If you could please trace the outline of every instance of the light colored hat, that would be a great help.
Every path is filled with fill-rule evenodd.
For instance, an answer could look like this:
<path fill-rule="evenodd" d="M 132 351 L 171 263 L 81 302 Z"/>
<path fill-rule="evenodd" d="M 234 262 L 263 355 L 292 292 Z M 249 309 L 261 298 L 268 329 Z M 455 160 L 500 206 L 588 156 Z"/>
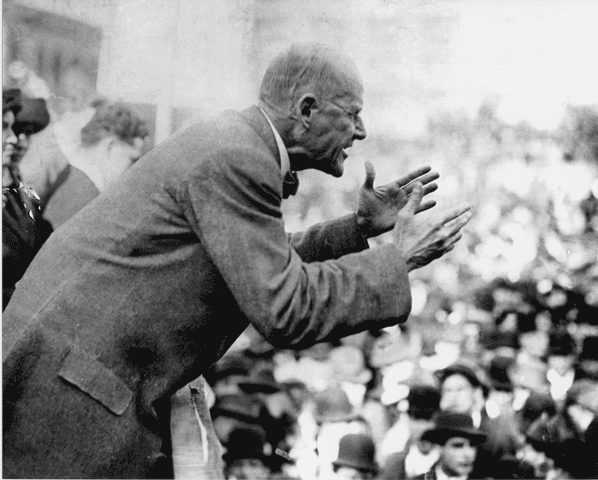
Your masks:
<path fill-rule="evenodd" d="M 334 378 L 339 381 L 364 384 L 370 381 L 373 375 L 371 371 L 366 368 L 363 352 L 355 346 L 346 345 L 334 348 L 329 353 L 329 359 L 332 365 Z"/>

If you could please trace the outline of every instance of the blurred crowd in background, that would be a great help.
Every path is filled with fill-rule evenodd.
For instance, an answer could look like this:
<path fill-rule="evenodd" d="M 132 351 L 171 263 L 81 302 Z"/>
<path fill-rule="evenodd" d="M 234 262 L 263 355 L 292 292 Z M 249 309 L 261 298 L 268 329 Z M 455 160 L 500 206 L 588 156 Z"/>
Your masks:
<path fill-rule="evenodd" d="M 441 171 L 439 195 L 467 198 L 477 212 L 460 246 L 450 255 L 413 276 L 413 314 L 406 324 L 345 338 L 335 344 L 319 344 L 305 351 L 275 350 L 250 327 L 223 358 L 206 373 L 213 421 L 220 440 L 228 478 L 294 478 L 298 479 L 369 478 L 400 479 L 422 476 L 440 462 L 455 463 L 453 474 L 460 478 L 598 478 L 598 141 L 598 112 L 593 107 L 571 108 L 560 131 L 538 131 L 525 124 L 502 124 L 489 100 L 473 119 L 452 114 L 430 119 L 426 133 L 414 139 L 397 141 L 372 135 L 369 152 L 377 155 L 383 174 L 396 175 L 424 162 Z M 19 60 L 8 65 L 3 94 L 3 308 L 33 256 L 52 232 L 86 205 L 151 146 L 152 122 L 130 105 L 100 98 L 80 65 L 63 71 L 63 91 L 58 95 L 27 65 Z M 317 173 L 285 207 L 290 231 L 351 209 L 361 172 L 334 189 Z M 457 454 L 449 448 L 451 434 L 467 441 Z"/>

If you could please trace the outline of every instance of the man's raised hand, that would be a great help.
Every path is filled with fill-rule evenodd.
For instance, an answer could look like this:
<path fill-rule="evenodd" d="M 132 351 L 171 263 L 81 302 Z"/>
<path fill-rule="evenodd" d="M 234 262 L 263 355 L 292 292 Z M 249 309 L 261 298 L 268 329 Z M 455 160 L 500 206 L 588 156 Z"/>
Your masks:
<path fill-rule="evenodd" d="M 415 182 L 412 187 L 411 195 L 406 206 L 398 213 L 393 233 L 393 242 L 405 258 L 409 271 L 426 265 L 450 251 L 461 237 L 463 228 L 471 218 L 470 208 L 466 203 L 446 210 L 432 218 L 414 217 L 419 210 L 424 193 L 424 188 L 420 182 Z"/>
<path fill-rule="evenodd" d="M 437 189 L 437 184 L 433 182 L 439 178 L 438 172 L 433 172 L 429 166 L 419 167 L 406 175 L 390 183 L 377 187 L 373 187 L 376 175 L 373 165 L 369 162 L 365 162 L 366 174 L 365 180 L 359 191 L 359 195 L 357 215 L 357 222 L 363 235 L 370 238 L 392 230 L 395 224 L 397 214 L 407 203 L 415 182 L 419 182 L 423 187 L 423 196 L 433 192 Z M 432 200 L 418 204 L 416 213 L 430 209 L 437 203 Z"/>

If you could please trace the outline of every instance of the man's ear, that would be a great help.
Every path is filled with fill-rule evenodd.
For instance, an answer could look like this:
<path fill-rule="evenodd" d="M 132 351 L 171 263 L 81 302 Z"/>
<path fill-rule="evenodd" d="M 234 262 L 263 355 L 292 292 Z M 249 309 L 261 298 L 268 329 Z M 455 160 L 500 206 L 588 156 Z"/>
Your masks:
<path fill-rule="evenodd" d="M 318 105 L 316 97 L 312 93 L 308 93 L 301 96 L 297 103 L 297 115 L 300 121 L 302 126 L 308 131 L 313 117 L 313 113 L 318 109 Z"/>
<path fill-rule="evenodd" d="M 107 150 L 108 150 L 112 149 L 115 145 L 116 143 L 116 139 L 113 135 L 109 135 L 100 140 L 100 145 Z"/>

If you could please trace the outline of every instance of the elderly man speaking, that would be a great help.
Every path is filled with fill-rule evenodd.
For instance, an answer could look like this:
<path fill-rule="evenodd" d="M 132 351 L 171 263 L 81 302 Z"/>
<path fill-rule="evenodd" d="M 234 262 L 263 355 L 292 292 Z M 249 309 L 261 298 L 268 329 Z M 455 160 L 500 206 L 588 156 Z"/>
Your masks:
<path fill-rule="evenodd" d="M 470 215 L 468 205 L 455 206 L 432 218 L 416 214 L 434 205 L 421 199 L 434 188 L 437 175 L 425 166 L 384 187 L 373 188 L 375 173 L 368 163 L 356 213 L 291 236 L 286 235 L 280 206 L 298 170 L 315 169 L 341 177 L 349 146 L 367 136 L 361 116 L 363 86 L 354 63 L 341 53 L 323 45 L 294 45 L 270 63 L 261 85 L 259 105 L 200 122 L 180 131 L 145 155 L 114 184 L 55 232 L 33 261 L 3 315 L 4 477 L 146 478 L 168 475 L 170 397 L 221 357 L 250 322 L 274 346 L 300 349 L 322 341 L 405 322 L 411 310 L 409 271 L 425 265 L 452 249 Z M 367 238 L 393 230 L 391 243 L 368 249 Z"/>

